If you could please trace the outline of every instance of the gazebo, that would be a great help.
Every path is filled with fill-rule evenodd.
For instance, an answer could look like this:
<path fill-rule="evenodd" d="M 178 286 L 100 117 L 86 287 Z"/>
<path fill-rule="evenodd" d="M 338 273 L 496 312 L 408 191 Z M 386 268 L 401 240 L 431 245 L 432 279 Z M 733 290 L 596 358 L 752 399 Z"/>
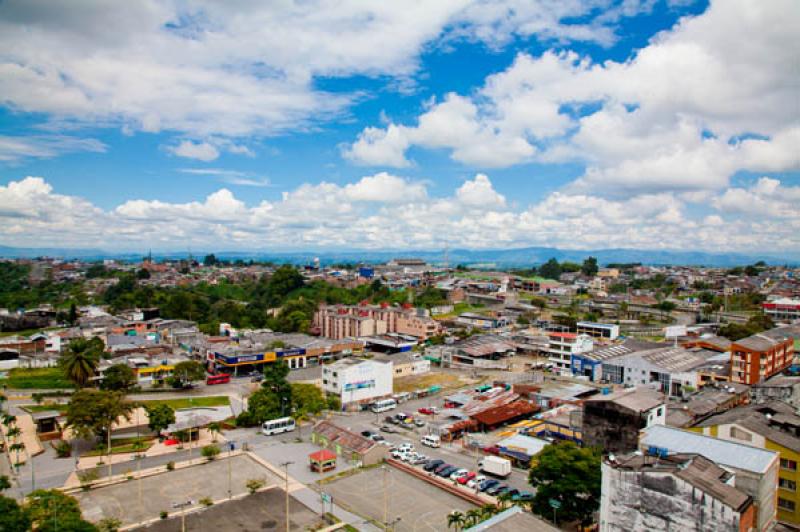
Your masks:
<path fill-rule="evenodd" d="M 336 468 L 337 455 L 328 449 L 324 449 L 311 453 L 309 456 L 310 470 L 316 472 L 321 473 L 333 470 Z"/>

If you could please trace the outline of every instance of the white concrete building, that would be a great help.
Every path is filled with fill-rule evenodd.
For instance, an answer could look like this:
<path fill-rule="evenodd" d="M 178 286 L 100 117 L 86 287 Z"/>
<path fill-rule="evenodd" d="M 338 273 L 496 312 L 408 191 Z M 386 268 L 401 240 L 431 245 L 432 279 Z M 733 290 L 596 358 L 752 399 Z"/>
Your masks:
<path fill-rule="evenodd" d="M 592 338 L 589 335 L 566 332 L 554 332 L 552 331 L 547 333 L 548 337 L 548 345 L 545 351 L 555 372 L 565 375 L 571 375 L 571 361 L 572 355 L 587 353 L 593 349 L 594 345 Z"/>
<path fill-rule="evenodd" d="M 370 402 L 379 398 L 390 396 L 393 392 L 393 363 L 389 361 L 384 362 L 347 358 L 323 367 L 323 390 L 329 394 L 334 394 L 340 397 L 342 405 L 346 405 L 355 403 Z"/>

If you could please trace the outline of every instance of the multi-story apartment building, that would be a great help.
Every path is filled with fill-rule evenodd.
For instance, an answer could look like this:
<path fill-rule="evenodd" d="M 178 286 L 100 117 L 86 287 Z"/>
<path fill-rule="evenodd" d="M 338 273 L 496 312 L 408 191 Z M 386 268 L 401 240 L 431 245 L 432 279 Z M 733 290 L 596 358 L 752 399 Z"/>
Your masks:
<path fill-rule="evenodd" d="M 544 350 L 555 372 L 565 375 L 571 374 L 571 364 L 572 356 L 592 351 L 594 344 L 592 339 L 589 335 L 566 332 L 558 332 L 552 331 L 547 333 L 548 337 L 548 345 Z"/>
<path fill-rule="evenodd" d="M 323 389 L 326 393 L 338 396 L 344 408 L 353 407 L 358 403 L 369 402 L 390 396 L 393 391 L 393 365 L 391 361 L 381 362 L 370 360 L 363 360 L 348 358 L 323 367 Z"/>
<path fill-rule="evenodd" d="M 319 335 L 327 338 L 338 339 L 379 335 L 389 333 L 397 333 L 414 336 L 423 340 L 441 332 L 441 325 L 422 311 L 409 307 L 396 307 L 368 305 L 349 306 L 337 305 L 321 305 L 315 314 L 312 327 Z"/>
<path fill-rule="evenodd" d="M 751 385 L 759 383 L 783 371 L 792 364 L 794 355 L 794 328 L 788 327 L 782 327 L 769 330 L 736 341 L 731 344 L 731 381 Z"/>

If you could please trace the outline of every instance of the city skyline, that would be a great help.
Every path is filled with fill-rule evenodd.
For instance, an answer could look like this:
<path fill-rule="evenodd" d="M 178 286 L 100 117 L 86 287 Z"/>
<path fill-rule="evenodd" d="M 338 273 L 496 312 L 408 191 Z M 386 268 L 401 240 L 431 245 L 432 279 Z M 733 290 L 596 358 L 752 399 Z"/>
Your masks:
<path fill-rule="evenodd" d="M 800 255 L 800 109 L 797 64 L 800 6 L 795 2 L 597 1 L 576 2 L 445 2 L 392 5 L 350 3 L 283 5 L 149 2 L 115 6 L 4 2 L 0 11 L 0 205 L 0 245 L 120 250 L 421 249 L 501 249 L 541 246 L 575 249 L 633 248 Z"/>

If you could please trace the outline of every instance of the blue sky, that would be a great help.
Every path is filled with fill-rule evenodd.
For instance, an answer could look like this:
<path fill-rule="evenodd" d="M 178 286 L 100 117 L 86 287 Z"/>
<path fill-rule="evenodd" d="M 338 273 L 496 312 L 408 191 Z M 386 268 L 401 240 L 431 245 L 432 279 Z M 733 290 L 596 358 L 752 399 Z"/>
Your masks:
<path fill-rule="evenodd" d="M 785 65 L 797 60 L 800 9 L 795 2 L 625 0 L 451 1 L 397 5 L 356 2 L 268 5 L 244 2 L 235 9 L 209 2 L 144 2 L 122 7 L 89 2 L 55 8 L 39 1 L 0 3 L 0 158 L 0 245 L 98 247 L 119 250 L 205 248 L 226 249 L 512 247 L 547 245 L 569 248 L 630 248 L 800 253 L 800 216 L 798 73 Z"/>

